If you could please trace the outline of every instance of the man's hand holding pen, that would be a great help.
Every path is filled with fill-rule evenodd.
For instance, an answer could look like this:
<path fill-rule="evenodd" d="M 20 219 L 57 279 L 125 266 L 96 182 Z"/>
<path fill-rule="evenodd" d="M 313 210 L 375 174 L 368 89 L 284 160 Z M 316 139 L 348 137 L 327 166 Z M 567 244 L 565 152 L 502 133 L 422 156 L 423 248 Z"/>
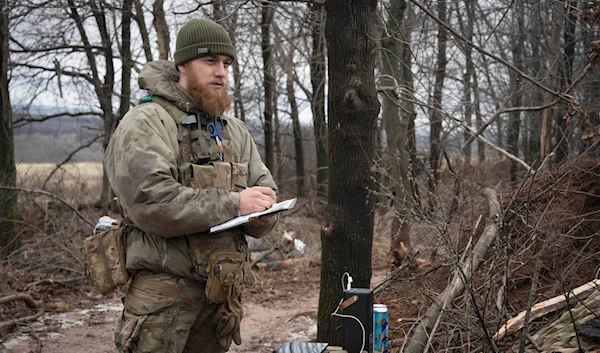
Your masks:
<path fill-rule="evenodd" d="M 240 193 L 240 197 L 239 210 L 241 215 L 246 215 L 251 213 L 263 211 L 272 207 L 276 200 L 276 193 L 270 188 L 257 186 L 249 188 L 238 184 L 235 185 L 244 189 Z M 271 215 L 266 215 L 250 221 L 250 225 L 257 227 L 262 226 L 270 222 L 276 215 L 270 214 Z"/>

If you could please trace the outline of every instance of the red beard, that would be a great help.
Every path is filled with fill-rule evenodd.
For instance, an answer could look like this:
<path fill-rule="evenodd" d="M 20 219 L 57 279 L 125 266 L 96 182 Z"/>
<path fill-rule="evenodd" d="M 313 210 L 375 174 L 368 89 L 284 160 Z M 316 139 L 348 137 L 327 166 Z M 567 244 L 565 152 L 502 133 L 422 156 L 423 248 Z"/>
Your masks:
<path fill-rule="evenodd" d="M 226 82 L 221 90 L 215 90 L 207 87 L 196 80 L 194 75 L 192 76 L 189 83 L 189 91 L 193 99 L 196 106 L 202 111 L 212 116 L 215 115 L 222 115 L 231 105 L 231 99 L 227 92 L 228 85 Z"/>

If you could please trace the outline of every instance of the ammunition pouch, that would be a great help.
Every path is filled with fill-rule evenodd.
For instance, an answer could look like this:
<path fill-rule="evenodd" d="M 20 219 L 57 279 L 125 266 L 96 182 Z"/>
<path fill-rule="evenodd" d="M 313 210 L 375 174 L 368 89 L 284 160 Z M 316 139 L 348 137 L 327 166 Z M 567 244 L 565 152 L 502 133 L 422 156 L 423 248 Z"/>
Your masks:
<path fill-rule="evenodd" d="M 126 232 L 127 227 L 124 221 L 117 226 L 111 227 L 100 233 L 89 236 L 85 241 L 85 253 L 90 277 L 97 291 L 103 295 L 126 283 L 129 279 L 129 274 L 126 269 L 125 265 L 126 261 Z"/>
<path fill-rule="evenodd" d="M 247 184 L 248 170 L 247 166 L 243 164 L 217 161 L 202 165 L 189 163 L 185 163 L 179 167 L 181 179 L 183 184 L 196 189 L 217 188 L 225 190 L 233 190 L 235 183 L 243 185 Z"/>

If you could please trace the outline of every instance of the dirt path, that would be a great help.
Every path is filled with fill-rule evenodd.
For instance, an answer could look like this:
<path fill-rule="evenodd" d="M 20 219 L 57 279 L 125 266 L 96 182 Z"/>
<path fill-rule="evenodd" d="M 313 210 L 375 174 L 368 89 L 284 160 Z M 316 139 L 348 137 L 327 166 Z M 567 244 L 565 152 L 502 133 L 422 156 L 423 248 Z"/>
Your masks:
<path fill-rule="evenodd" d="M 277 284 L 270 276 L 259 286 L 253 286 L 245 297 L 244 306 L 245 317 L 242 323 L 242 346 L 232 346 L 231 352 L 237 353 L 246 352 L 264 353 L 273 351 L 279 343 L 290 341 L 306 341 L 315 339 L 317 330 L 316 321 L 318 294 L 318 284 L 316 280 L 299 280 L 292 278 L 288 281 L 279 279 Z M 53 353 L 77 353 L 86 352 L 103 353 L 116 352 L 113 342 L 112 330 L 122 308 L 120 300 L 111 299 L 95 303 L 88 309 L 78 309 L 63 313 L 48 313 L 29 325 L 20 327 L 8 335 L 0 345 L 0 353 L 23 353 L 36 352 Z M 289 274 L 281 273 L 277 276 L 289 277 Z"/>
<path fill-rule="evenodd" d="M 248 286 L 244 299 L 244 319 L 242 323 L 242 346 L 233 345 L 230 352 L 237 353 L 271 353 L 281 342 L 294 341 L 307 341 L 316 339 L 317 327 L 316 321 L 319 289 L 318 276 L 318 268 L 290 271 L 264 273 L 258 276 L 254 284 Z M 107 300 L 99 300 L 90 303 L 88 309 L 77 309 L 62 313 L 48 313 L 26 326 L 19 327 L 5 337 L 4 341 L 0 343 L 0 353 L 79 353 L 83 352 L 104 353 L 116 353 L 113 342 L 112 330 L 122 308 L 120 300 L 115 298 Z M 374 272 L 373 283 L 377 283 L 384 278 L 384 273 Z"/>

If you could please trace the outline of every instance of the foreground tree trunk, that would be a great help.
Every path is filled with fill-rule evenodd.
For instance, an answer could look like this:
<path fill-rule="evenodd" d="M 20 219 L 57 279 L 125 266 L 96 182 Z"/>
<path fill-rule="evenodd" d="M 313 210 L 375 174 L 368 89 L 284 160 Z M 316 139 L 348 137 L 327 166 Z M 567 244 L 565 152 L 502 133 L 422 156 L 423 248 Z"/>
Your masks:
<path fill-rule="evenodd" d="M 369 194 L 374 188 L 374 174 L 372 170 L 376 148 L 377 116 L 379 108 L 374 81 L 374 71 L 376 50 L 375 33 L 377 0 L 328 0 L 325 5 L 328 16 L 325 31 L 328 50 L 329 76 L 328 84 L 329 158 L 330 177 L 326 217 L 321 230 L 322 256 L 317 340 L 340 346 L 341 336 L 339 320 L 330 316 L 335 310 L 342 295 L 340 281 L 344 272 L 348 272 L 354 279 L 354 287 L 369 288 L 371 275 L 371 256 L 374 216 L 374 198 Z"/>
<path fill-rule="evenodd" d="M 8 89 L 9 83 L 8 75 L 9 61 L 9 35 L 8 31 L 10 6 L 8 0 L 1 0 L 0 5 L 0 115 L 0 152 L 0 185 L 12 187 L 16 186 L 16 172 L 14 156 L 13 132 L 12 119 L 12 111 Z M 0 256 L 4 254 L 8 254 L 19 247 L 19 242 L 15 220 L 16 216 L 16 209 L 17 195 L 16 191 L 10 190 L 0 190 Z"/>

